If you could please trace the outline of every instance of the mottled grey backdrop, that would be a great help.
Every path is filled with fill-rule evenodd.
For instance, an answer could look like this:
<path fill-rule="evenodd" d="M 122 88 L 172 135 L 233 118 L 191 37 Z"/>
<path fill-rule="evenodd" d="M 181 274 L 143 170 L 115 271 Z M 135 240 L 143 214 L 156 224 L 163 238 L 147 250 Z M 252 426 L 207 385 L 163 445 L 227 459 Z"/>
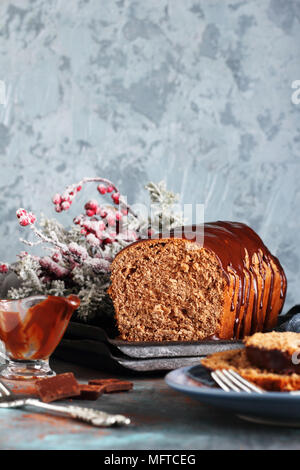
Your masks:
<path fill-rule="evenodd" d="M 300 189 L 299 180 L 300 106 L 291 102 L 291 83 L 300 78 L 300 0 L 35 0 L 0 0 L 0 79 L 6 83 L 7 101 L 0 106 L 0 260 L 12 261 L 21 247 L 15 212 L 20 205 L 53 216 L 50 200 L 53 193 L 84 176 L 102 175 L 113 179 L 128 196 L 131 202 L 145 200 L 143 185 L 148 181 L 166 179 L 169 187 L 181 194 L 182 202 L 204 203 L 206 220 L 225 219 L 243 221 L 255 228 L 273 252 L 278 255 L 287 273 L 289 283 L 288 306 L 300 301 L 299 283 L 300 265 Z M 57 215 L 62 220 L 72 220 L 72 214 Z"/>

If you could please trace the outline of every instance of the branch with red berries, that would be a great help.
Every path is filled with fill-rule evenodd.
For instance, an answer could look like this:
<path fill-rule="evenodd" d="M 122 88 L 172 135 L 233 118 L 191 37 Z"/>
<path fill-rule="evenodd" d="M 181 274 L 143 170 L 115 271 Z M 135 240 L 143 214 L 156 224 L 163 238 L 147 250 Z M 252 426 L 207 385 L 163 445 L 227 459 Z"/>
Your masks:
<path fill-rule="evenodd" d="M 91 183 L 100 183 L 96 188 L 101 195 L 110 194 L 112 199 L 115 204 L 120 206 L 126 215 L 130 211 L 135 217 L 136 215 L 129 205 L 127 203 L 125 197 L 121 195 L 117 187 L 108 179 L 99 177 L 90 178 L 86 177 L 79 182 L 68 186 L 62 194 L 58 193 L 54 195 L 52 200 L 55 205 L 55 210 L 58 212 L 69 209 L 77 193 L 81 191 L 84 184 Z M 89 217 L 100 214 L 103 212 L 97 202 L 93 200 L 87 203 L 85 209 L 86 209 L 86 213 Z"/>
<path fill-rule="evenodd" d="M 35 256 L 25 252 L 20 253 L 17 262 L 11 266 L 5 263 L 0 263 L 0 273 L 6 273 L 10 270 L 14 271 L 22 281 L 21 288 L 10 290 L 9 297 L 17 299 L 40 293 L 66 296 L 73 293 L 77 294 L 81 300 L 79 315 L 87 320 L 100 311 L 102 305 L 110 306 L 106 292 L 109 285 L 110 264 L 114 257 L 122 248 L 160 228 L 162 221 L 167 220 L 170 229 L 183 223 L 182 212 L 175 212 L 172 205 L 177 197 L 174 193 L 167 191 L 164 183 L 149 183 L 146 187 L 150 195 L 151 202 L 157 204 L 152 218 L 148 215 L 136 213 L 132 206 L 128 204 L 127 199 L 111 181 L 105 178 L 97 177 L 95 178 L 84 178 L 77 183 L 68 186 L 61 194 L 57 193 L 52 199 L 56 213 L 69 210 L 79 192 L 89 183 L 97 183 L 98 199 L 90 199 L 84 205 L 83 211 L 73 219 L 74 226 L 66 230 L 57 220 L 42 218 L 38 223 L 35 215 L 23 208 L 16 211 L 20 226 L 30 228 L 36 238 L 35 241 L 22 240 L 28 247 L 39 245 L 49 251 L 46 256 Z M 107 195 L 111 199 L 109 204 L 102 202 Z"/>
<path fill-rule="evenodd" d="M 121 195 L 119 189 L 108 179 L 99 177 L 91 178 L 85 177 L 80 182 L 68 186 L 62 194 L 56 193 L 52 199 L 56 211 L 61 212 L 69 209 L 78 192 L 82 190 L 84 184 L 91 183 L 99 183 L 97 189 L 100 195 L 110 195 L 115 206 L 102 205 L 95 199 L 90 200 L 84 205 L 85 212 L 74 218 L 73 222 L 81 228 L 81 234 L 85 236 L 89 244 L 95 247 L 104 245 L 122 240 L 129 243 L 139 238 L 138 232 L 141 230 L 138 221 L 138 216 L 128 203 L 125 197 Z M 130 217 L 136 221 L 135 230 L 125 230 L 128 226 L 127 217 Z"/>

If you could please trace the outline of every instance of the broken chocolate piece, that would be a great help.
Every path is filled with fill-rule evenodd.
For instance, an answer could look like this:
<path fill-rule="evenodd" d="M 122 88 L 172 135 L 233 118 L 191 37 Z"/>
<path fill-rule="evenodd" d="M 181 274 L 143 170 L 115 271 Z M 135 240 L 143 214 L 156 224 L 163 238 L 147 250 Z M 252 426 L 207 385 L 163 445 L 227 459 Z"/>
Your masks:
<path fill-rule="evenodd" d="M 106 385 L 105 388 L 105 393 L 110 393 L 117 392 L 128 391 L 132 389 L 133 387 L 133 383 L 128 381 L 120 381 L 116 382 L 112 382 Z"/>
<path fill-rule="evenodd" d="M 97 385 L 102 386 L 105 393 L 109 393 L 125 391 L 131 390 L 133 387 L 133 383 L 129 381 L 113 378 L 108 378 L 104 379 L 92 379 L 88 381 L 89 385 Z"/>
<path fill-rule="evenodd" d="M 99 397 L 104 391 L 104 387 L 100 385 L 96 385 L 80 384 L 80 392 L 79 396 L 74 397 L 75 399 L 90 400 L 97 400 Z"/>
<path fill-rule="evenodd" d="M 80 395 L 80 386 L 76 380 L 73 373 L 63 373 L 52 377 L 40 379 L 36 381 L 36 386 L 37 392 L 40 398 L 44 402 L 50 402 L 64 398 L 72 397 Z"/>

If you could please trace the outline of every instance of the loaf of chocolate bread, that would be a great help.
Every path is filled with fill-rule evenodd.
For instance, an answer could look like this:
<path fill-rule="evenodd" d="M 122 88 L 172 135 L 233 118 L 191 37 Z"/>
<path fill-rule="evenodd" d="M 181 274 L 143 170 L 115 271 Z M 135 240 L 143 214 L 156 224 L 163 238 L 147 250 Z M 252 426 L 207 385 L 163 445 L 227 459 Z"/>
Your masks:
<path fill-rule="evenodd" d="M 111 285 L 109 292 L 114 304 L 117 323 L 121 338 L 130 341 L 191 341 L 209 339 L 227 339 L 242 338 L 257 331 L 264 331 L 274 327 L 284 302 L 286 291 L 286 276 L 277 258 L 271 254 L 258 235 L 247 225 L 241 223 L 220 221 L 199 226 L 181 227 L 168 234 L 160 233 L 154 238 L 137 241 L 119 252 L 112 264 Z"/>

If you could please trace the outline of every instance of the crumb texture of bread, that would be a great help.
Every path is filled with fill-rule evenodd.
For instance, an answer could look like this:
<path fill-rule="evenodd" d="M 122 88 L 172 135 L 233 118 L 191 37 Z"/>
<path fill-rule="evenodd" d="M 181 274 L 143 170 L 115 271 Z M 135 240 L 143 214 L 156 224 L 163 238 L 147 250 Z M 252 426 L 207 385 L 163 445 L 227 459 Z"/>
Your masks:
<path fill-rule="evenodd" d="M 224 289 L 226 283 L 219 263 L 214 254 L 202 248 L 197 250 L 193 243 L 180 240 L 171 243 L 158 240 L 151 240 L 146 243 L 136 244 L 129 250 L 124 250 L 121 256 L 116 257 L 112 274 L 112 285 L 110 293 L 114 302 L 117 323 L 122 339 L 133 341 L 189 341 L 200 340 L 214 335 L 218 331 L 223 308 Z"/>
<path fill-rule="evenodd" d="M 300 375 L 295 373 L 289 374 L 282 374 L 270 372 L 270 371 L 258 368 L 252 365 L 248 359 L 245 349 L 239 349 L 237 350 L 229 350 L 215 353 L 201 360 L 201 364 L 209 370 L 228 369 L 234 370 L 247 380 L 255 384 L 268 391 L 291 391 L 300 390 Z"/>
<path fill-rule="evenodd" d="M 259 331 L 267 331 L 274 328 L 285 299 L 286 291 L 286 277 L 278 259 L 271 254 L 257 234 L 249 227 L 243 223 L 218 221 L 197 226 L 183 227 L 176 229 L 168 235 L 160 234 L 150 239 L 140 240 L 126 247 L 118 253 L 112 264 L 111 285 L 108 291 L 113 301 L 116 320 L 121 339 L 131 341 L 159 342 L 164 341 L 197 341 L 207 339 L 240 339 Z M 202 243 L 194 236 L 203 232 Z"/>

